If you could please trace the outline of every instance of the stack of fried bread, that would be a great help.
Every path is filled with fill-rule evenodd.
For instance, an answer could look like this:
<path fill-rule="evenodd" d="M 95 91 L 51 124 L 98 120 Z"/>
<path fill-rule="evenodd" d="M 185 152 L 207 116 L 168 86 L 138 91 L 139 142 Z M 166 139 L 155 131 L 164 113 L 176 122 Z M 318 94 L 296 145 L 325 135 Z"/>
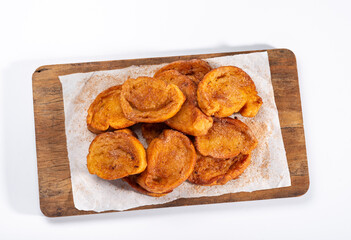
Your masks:
<path fill-rule="evenodd" d="M 178 61 L 168 64 L 157 71 L 153 77 L 141 76 L 135 79 L 129 78 L 122 85 L 114 86 L 100 93 L 91 104 L 88 110 L 87 121 L 87 127 L 93 133 L 98 134 L 91 144 L 87 158 L 87 166 L 90 173 L 107 180 L 122 179 L 138 192 L 155 197 L 163 196 L 171 192 L 186 180 L 194 184 L 208 186 L 225 184 L 229 181 L 239 177 L 250 164 L 251 152 L 257 147 L 257 139 L 246 124 L 235 118 L 229 118 L 231 114 L 239 112 L 244 117 L 255 117 L 262 104 L 262 99 L 258 96 L 255 85 L 249 75 L 240 68 L 232 66 L 226 66 L 212 69 L 207 62 L 199 59 L 184 61 Z M 136 134 L 128 128 L 136 124 L 141 125 L 141 132 L 148 145 L 146 150 L 139 140 Z"/>

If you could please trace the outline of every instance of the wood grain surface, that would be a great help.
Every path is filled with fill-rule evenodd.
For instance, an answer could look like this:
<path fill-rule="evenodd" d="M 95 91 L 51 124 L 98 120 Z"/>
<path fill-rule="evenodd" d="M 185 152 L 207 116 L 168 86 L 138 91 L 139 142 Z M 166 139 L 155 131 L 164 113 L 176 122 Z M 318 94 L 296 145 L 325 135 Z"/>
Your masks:
<path fill-rule="evenodd" d="M 96 214 L 96 212 L 78 210 L 74 207 L 66 143 L 62 89 L 58 76 L 81 72 L 88 72 L 100 70 L 109 70 L 123 68 L 134 65 L 157 64 L 196 58 L 207 59 L 205 58 L 241 54 L 250 52 L 231 52 L 227 53 L 221 53 L 181 56 L 154 58 L 110 61 L 86 63 L 50 65 L 39 67 L 33 74 L 33 93 L 38 172 L 39 182 L 40 206 L 41 210 L 45 216 L 52 217 L 88 214 Z M 249 193 L 245 192 L 221 195 L 222 196 L 179 199 L 168 203 L 135 208 L 129 210 L 133 210 L 203 204 L 256 200 L 299 196 L 307 192 L 309 185 L 309 178 L 300 97 L 295 53 L 287 49 L 267 50 L 268 54 L 276 104 L 278 109 L 283 138 L 287 156 L 292 185 L 288 187 L 257 191 Z"/>

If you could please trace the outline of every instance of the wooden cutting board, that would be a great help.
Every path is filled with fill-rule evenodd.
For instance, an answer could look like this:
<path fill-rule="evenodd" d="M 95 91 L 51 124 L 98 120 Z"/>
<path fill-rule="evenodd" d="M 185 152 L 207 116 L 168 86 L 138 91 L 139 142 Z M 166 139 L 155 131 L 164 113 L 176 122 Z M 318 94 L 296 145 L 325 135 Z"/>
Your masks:
<path fill-rule="evenodd" d="M 248 52 L 234 52 L 155 58 L 110 61 L 70 64 L 49 65 L 39 67 L 32 75 L 33 93 L 38 171 L 39 182 L 40 208 L 44 215 L 50 217 L 90 214 L 95 214 L 96 212 L 78 210 L 74 207 L 66 142 L 64 119 L 64 111 L 61 85 L 58 76 L 75 73 L 124 68 L 133 65 L 158 64 L 171 62 L 177 60 L 184 60 L 196 58 L 207 59 L 205 58 L 233 55 L 261 51 L 252 51 Z M 276 103 L 279 113 L 280 122 L 291 178 L 291 187 L 257 191 L 250 193 L 246 192 L 227 194 L 219 196 L 181 199 L 163 204 L 139 207 L 129 210 L 134 210 L 191 205 L 241 201 L 267 199 L 299 196 L 307 192 L 309 185 L 309 178 L 300 97 L 296 61 L 294 53 L 286 49 L 267 50 L 270 64 L 271 75 Z"/>

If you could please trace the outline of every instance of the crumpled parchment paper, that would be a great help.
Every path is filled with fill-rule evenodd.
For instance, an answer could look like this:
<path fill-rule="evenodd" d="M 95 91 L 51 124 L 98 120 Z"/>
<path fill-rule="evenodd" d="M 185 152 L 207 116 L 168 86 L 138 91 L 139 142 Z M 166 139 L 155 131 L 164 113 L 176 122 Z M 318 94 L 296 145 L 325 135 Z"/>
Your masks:
<path fill-rule="evenodd" d="M 112 86 L 121 84 L 129 78 L 135 78 L 139 76 L 152 76 L 161 67 L 166 64 L 156 65 L 132 66 L 123 69 L 72 74 L 58 77 L 62 83 L 65 118 L 65 125 L 68 155 L 70 166 L 73 195 L 75 207 L 80 210 L 90 210 L 98 212 L 110 210 L 124 210 L 140 206 L 165 203 L 180 198 L 190 198 L 206 196 L 215 196 L 238 192 L 249 192 L 259 190 L 286 187 L 291 185 L 290 177 L 280 126 L 277 109 L 275 103 L 267 52 L 254 53 L 212 58 L 206 59 L 212 68 L 230 65 L 240 67 L 250 75 L 256 86 L 259 94 L 263 100 L 263 104 L 258 114 L 253 118 L 244 118 L 239 114 L 235 114 L 236 117 L 246 123 L 252 130 L 258 139 L 259 143 L 252 155 L 252 163 L 238 179 L 230 181 L 224 186 L 199 186 L 186 182 L 182 184 L 171 193 L 165 196 L 157 198 L 144 195 L 135 191 L 126 183 L 121 180 L 108 181 L 99 178 L 95 175 L 89 174 L 86 164 L 86 158 L 89 146 L 95 135 L 89 131 L 86 126 L 87 111 L 94 98 L 102 91 Z M 147 146 L 138 129 L 135 129 L 142 143 Z"/>

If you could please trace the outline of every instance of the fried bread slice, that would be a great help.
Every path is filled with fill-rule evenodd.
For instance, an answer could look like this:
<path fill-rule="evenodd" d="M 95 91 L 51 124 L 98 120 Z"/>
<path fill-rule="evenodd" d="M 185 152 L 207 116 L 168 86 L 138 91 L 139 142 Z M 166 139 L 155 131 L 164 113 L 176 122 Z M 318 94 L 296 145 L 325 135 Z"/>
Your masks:
<path fill-rule="evenodd" d="M 141 187 L 150 192 L 157 193 L 163 193 L 171 191 L 185 181 L 193 171 L 196 159 L 196 153 L 193 145 L 187 136 L 175 130 L 164 130 L 161 135 L 153 140 L 150 144 L 147 150 L 147 156 L 148 166 L 145 171 L 141 173 L 137 179 L 137 182 Z"/>
<path fill-rule="evenodd" d="M 198 185 L 212 186 L 215 185 L 223 185 L 227 183 L 227 182 L 240 176 L 250 164 L 251 158 L 250 154 L 240 154 L 234 158 L 224 159 L 213 158 L 208 156 L 207 157 L 198 154 L 197 159 L 194 170 L 188 179 L 188 181 Z"/>
<path fill-rule="evenodd" d="M 140 173 L 144 171 L 147 165 L 145 149 L 138 139 L 133 136 L 129 131 L 121 130 L 120 131 L 108 132 L 97 135 L 90 145 L 89 149 L 89 153 L 87 157 L 87 166 L 90 173 L 95 174 L 99 177 L 108 180 L 112 180 L 122 178 L 131 175 Z"/>
<path fill-rule="evenodd" d="M 175 84 L 168 84 L 161 80 L 148 77 L 139 77 L 136 79 L 128 79 L 122 86 L 122 90 L 120 99 L 121 101 L 121 106 L 124 114 L 129 120 L 137 122 L 146 122 L 151 123 L 158 122 L 162 122 L 174 116 L 180 109 L 186 98 L 180 89 Z"/>
<path fill-rule="evenodd" d="M 122 85 L 118 85 L 109 88 L 99 94 L 95 99 L 88 109 L 87 122 L 88 129 L 92 132 L 98 134 L 106 131 L 110 129 L 119 129 L 128 127 L 136 123 L 129 120 L 125 117 L 120 104 L 120 96 Z"/>
<path fill-rule="evenodd" d="M 128 183 L 132 188 L 138 192 L 139 192 L 146 195 L 154 197 L 161 197 L 166 195 L 172 191 L 164 193 L 153 193 L 146 190 L 139 185 L 136 181 L 137 175 L 130 175 L 130 176 L 122 178 L 122 180 Z"/>
<path fill-rule="evenodd" d="M 211 71 L 211 68 L 207 62 L 203 60 L 197 59 L 193 59 L 191 60 L 182 60 L 173 62 L 165 66 L 160 69 L 155 73 L 154 77 L 158 77 L 162 72 L 170 70 L 175 70 L 184 75 L 185 75 L 191 79 L 194 83 L 198 84 L 206 74 L 210 71 Z"/>
<path fill-rule="evenodd" d="M 206 75 L 198 85 L 197 94 L 197 98 L 199 106 L 204 113 L 209 116 L 222 117 L 227 117 L 237 112 L 240 112 L 242 116 L 249 117 L 254 117 L 259 110 L 262 104 L 262 99 L 257 94 L 256 87 L 250 76 L 240 68 L 232 66 L 223 66 L 215 69 L 206 74 Z"/>
<path fill-rule="evenodd" d="M 195 144 L 196 148 L 201 155 L 206 156 L 210 156 L 214 158 L 220 158 L 225 159 L 234 157 L 241 153 L 246 154 L 250 153 L 257 145 L 257 139 L 247 125 L 239 120 L 230 118 L 215 118 L 213 125 L 206 135 L 200 136 L 195 137 Z"/>

